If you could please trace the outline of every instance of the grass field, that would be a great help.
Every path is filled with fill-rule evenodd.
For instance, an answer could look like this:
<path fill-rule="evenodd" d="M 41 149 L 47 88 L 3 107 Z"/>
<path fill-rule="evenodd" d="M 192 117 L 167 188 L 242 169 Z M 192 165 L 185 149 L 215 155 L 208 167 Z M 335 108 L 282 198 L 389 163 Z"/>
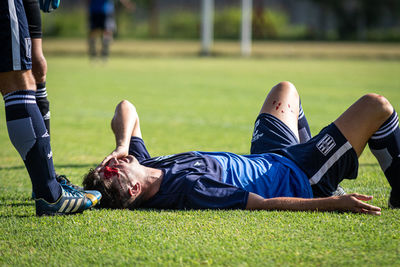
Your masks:
<path fill-rule="evenodd" d="M 292 81 L 301 93 L 303 107 L 313 134 L 336 118 L 343 110 L 360 96 L 368 92 L 375 92 L 385 95 L 400 111 L 400 63 L 397 58 L 389 60 L 372 57 L 347 59 L 343 57 L 319 59 L 313 57 L 246 59 L 231 57 L 197 58 L 193 56 L 145 57 L 113 57 L 108 63 L 90 62 L 83 56 L 56 57 L 51 55 L 49 59 L 48 89 L 52 112 L 51 133 L 55 166 L 58 173 L 66 174 L 74 183 L 80 183 L 83 175 L 113 149 L 114 141 L 109 125 L 114 107 L 119 100 L 127 99 L 135 104 L 141 118 L 142 134 L 152 156 L 193 150 L 216 151 L 228 151 L 245 154 L 249 151 L 253 123 L 269 88 L 283 79 Z M 345 213 L 219 211 L 91 210 L 80 215 L 36 218 L 34 214 L 34 202 L 30 199 L 31 189 L 30 180 L 19 156 L 9 141 L 2 107 L 0 115 L 3 119 L 0 127 L 0 265 L 27 266 L 127 265 L 147 266 L 162 265 L 267 266 L 272 265 L 295 266 L 400 266 L 400 210 L 387 210 L 387 200 L 390 189 L 376 161 L 368 150 L 360 159 L 359 179 L 341 183 L 347 191 L 375 195 L 372 204 L 383 207 L 382 216 L 378 217 Z"/>

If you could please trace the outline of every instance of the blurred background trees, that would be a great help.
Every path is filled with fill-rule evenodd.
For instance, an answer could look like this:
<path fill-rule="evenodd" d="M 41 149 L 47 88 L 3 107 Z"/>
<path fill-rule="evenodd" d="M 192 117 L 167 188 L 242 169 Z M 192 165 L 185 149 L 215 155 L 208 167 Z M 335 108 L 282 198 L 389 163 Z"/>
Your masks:
<path fill-rule="evenodd" d="M 343 40 L 372 41 L 400 41 L 400 0 L 253 0 L 253 16 L 252 35 L 254 40 L 326 40 L 330 41 Z M 136 4 L 135 12 L 131 13 L 118 6 L 118 1 L 116 1 L 118 30 L 116 37 L 146 39 L 154 38 L 173 39 L 198 39 L 200 35 L 200 16 L 201 0 L 130 0 Z M 68 0 L 61 3 L 62 7 L 52 14 L 43 14 L 44 35 L 55 37 L 70 37 L 85 38 L 87 33 L 86 1 Z M 214 25 L 214 39 L 238 39 L 240 34 L 241 9 L 240 0 L 215 0 Z"/>

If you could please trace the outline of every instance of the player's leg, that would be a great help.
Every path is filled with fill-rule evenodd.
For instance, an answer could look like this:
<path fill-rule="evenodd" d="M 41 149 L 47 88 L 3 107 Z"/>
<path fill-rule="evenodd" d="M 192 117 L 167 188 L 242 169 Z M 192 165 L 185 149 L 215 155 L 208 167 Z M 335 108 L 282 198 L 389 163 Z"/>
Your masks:
<path fill-rule="evenodd" d="M 47 92 L 46 84 L 47 64 L 46 60 L 43 54 L 42 47 L 42 38 L 33 38 L 32 41 L 32 71 L 35 79 L 36 85 L 36 101 L 40 111 L 43 117 L 44 122 L 49 134 L 50 134 L 50 107 Z"/>
<path fill-rule="evenodd" d="M 350 143 L 359 157 L 368 142 L 370 148 L 372 152 L 378 160 L 381 167 L 392 188 L 390 200 L 390 205 L 395 207 L 400 208 L 400 133 L 398 117 L 392 106 L 387 99 L 382 96 L 375 94 L 369 94 L 362 97 L 340 116 L 334 123 L 340 130 Z"/>
<path fill-rule="evenodd" d="M 285 81 L 279 83 L 272 88 L 268 94 L 266 98 L 260 111 L 260 114 L 265 113 L 270 114 L 277 118 L 287 125 L 292 131 L 296 136 L 299 140 L 298 129 L 299 105 L 300 101 L 299 99 L 299 95 L 294 85 L 289 82 Z"/>
<path fill-rule="evenodd" d="M 103 59 L 107 59 L 109 55 L 109 53 L 110 45 L 113 40 L 113 35 L 115 31 L 116 27 L 115 20 L 113 14 L 108 14 L 104 16 L 104 21 L 102 39 L 102 47 L 101 54 L 103 58 Z"/>
<path fill-rule="evenodd" d="M 7 126 L 10 139 L 14 146 L 21 156 L 29 173 L 36 196 L 41 198 L 35 202 L 38 215 L 48 213 L 52 214 L 59 211 L 59 205 L 68 201 L 65 206 L 72 208 L 68 211 L 62 210 L 63 213 L 82 211 L 94 203 L 80 193 L 77 195 L 71 191 L 69 196 L 64 197 L 64 189 L 55 181 L 55 176 L 49 139 L 43 120 L 36 103 L 35 96 L 35 84 L 31 69 L 31 45 L 25 13 L 21 0 L 0 2 L 0 18 L 2 30 L 0 34 L 0 56 L 2 60 L 0 66 L 0 90 L 4 98 Z M 74 204 L 68 204 L 70 199 L 74 199 Z M 48 203 L 60 200 L 54 204 Z"/>
<path fill-rule="evenodd" d="M 310 128 L 303 109 L 302 106 L 301 102 L 300 100 L 299 107 L 298 126 L 299 137 L 300 143 L 304 143 L 311 139 L 312 135 L 311 134 Z"/>
<path fill-rule="evenodd" d="M 29 32 L 32 42 L 32 72 L 35 79 L 36 85 L 36 101 L 40 111 L 43 117 L 46 128 L 50 135 L 50 117 L 49 102 L 47 98 L 46 80 L 47 68 L 47 63 L 45 58 L 43 54 L 42 45 L 42 30 L 40 9 L 39 4 L 37 0 L 23 0 L 24 7 L 28 22 Z"/>
<path fill-rule="evenodd" d="M 93 59 L 97 56 L 96 45 L 96 40 L 100 33 L 99 22 L 99 14 L 94 13 L 89 11 L 88 22 L 89 26 L 88 43 L 88 53 L 90 58 Z"/>
<path fill-rule="evenodd" d="M 103 59 L 107 59 L 109 55 L 109 53 L 110 45 L 113 39 L 113 32 L 106 30 L 104 30 L 102 36 L 102 44 L 101 55 Z"/>

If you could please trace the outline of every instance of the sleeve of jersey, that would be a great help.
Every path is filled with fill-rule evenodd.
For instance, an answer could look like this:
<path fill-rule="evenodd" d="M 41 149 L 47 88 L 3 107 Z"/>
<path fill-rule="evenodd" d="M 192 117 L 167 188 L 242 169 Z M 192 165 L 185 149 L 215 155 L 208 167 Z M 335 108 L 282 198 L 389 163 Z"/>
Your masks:
<path fill-rule="evenodd" d="M 141 138 L 134 136 L 132 136 L 130 142 L 129 151 L 129 155 L 132 155 L 137 158 L 138 161 L 140 162 L 146 159 L 150 158 L 150 156 L 149 152 L 148 152 L 143 140 Z"/>
<path fill-rule="evenodd" d="M 194 185 L 191 191 L 187 194 L 186 199 L 186 208 L 191 209 L 244 209 L 246 208 L 249 192 L 231 185 L 219 182 L 213 179 L 202 177 L 195 181 Z"/>

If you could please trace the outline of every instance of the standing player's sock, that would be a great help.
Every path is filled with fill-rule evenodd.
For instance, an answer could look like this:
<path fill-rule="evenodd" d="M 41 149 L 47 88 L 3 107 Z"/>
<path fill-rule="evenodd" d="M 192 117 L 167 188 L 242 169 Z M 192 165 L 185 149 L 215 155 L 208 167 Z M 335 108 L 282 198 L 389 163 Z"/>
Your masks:
<path fill-rule="evenodd" d="M 106 59 L 108 57 L 109 53 L 109 49 L 111 41 L 111 38 L 107 37 L 103 37 L 102 42 L 102 46 L 101 57 L 102 55 L 103 59 Z"/>
<path fill-rule="evenodd" d="M 47 98 L 46 82 L 42 82 L 44 83 L 40 83 L 36 84 L 37 88 L 36 94 L 35 95 L 37 104 L 42 116 L 47 130 L 50 135 L 50 117 L 49 102 Z"/>
<path fill-rule="evenodd" d="M 96 52 L 96 38 L 92 37 L 89 37 L 88 43 L 89 47 L 89 55 L 91 58 L 95 58 L 97 53 Z"/>
<path fill-rule="evenodd" d="M 31 179 L 33 190 L 37 198 L 43 198 L 49 202 L 54 202 L 61 196 L 61 188 L 55 178 L 55 173 L 52 158 L 52 153 L 50 145 L 50 138 L 44 124 L 43 119 L 37 106 L 35 98 L 35 91 L 29 90 L 21 90 L 4 95 L 7 126 L 10 139 L 14 146 L 21 156 Z"/>
<path fill-rule="evenodd" d="M 374 134 L 369 140 L 368 143 L 371 151 L 377 159 L 381 167 L 384 172 L 387 179 L 392 188 L 391 196 L 389 201 L 391 205 L 400 208 L 400 131 L 398 117 L 397 113 L 394 110 L 393 113 L 389 118 Z"/>
<path fill-rule="evenodd" d="M 307 119 L 306 118 L 304 112 L 302 108 L 301 101 L 299 104 L 299 110 L 298 125 L 298 129 L 299 133 L 300 143 L 304 143 L 311 139 L 311 134 Z"/>

